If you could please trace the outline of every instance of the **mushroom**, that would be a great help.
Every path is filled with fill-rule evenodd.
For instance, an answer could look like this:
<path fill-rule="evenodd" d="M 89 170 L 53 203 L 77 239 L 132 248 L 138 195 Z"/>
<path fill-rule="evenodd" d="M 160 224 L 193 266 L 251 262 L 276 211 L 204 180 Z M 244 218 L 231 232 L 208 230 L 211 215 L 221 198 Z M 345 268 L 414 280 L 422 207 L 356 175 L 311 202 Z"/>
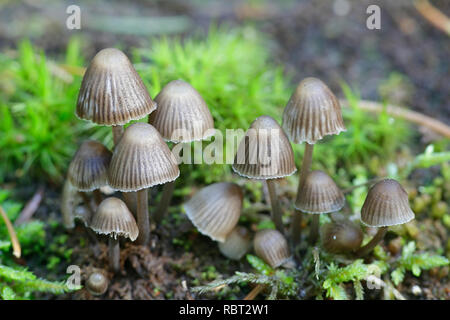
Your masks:
<path fill-rule="evenodd" d="M 103 295 L 107 290 L 108 288 L 109 282 L 106 276 L 101 272 L 92 272 L 86 281 L 86 288 L 92 295 L 97 296 Z"/>
<path fill-rule="evenodd" d="M 256 255 L 262 259 L 267 263 L 273 268 L 276 268 L 280 266 L 291 267 L 292 265 L 292 258 L 290 254 L 287 241 L 285 237 L 279 231 L 271 229 L 264 229 L 257 232 L 254 239 L 253 244 Z"/>
<path fill-rule="evenodd" d="M 379 228 L 376 234 L 367 244 L 356 251 L 356 256 L 361 257 L 369 253 L 384 237 L 389 226 L 404 224 L 414 219 L 414 214 L 409 205 L 408 194 L 396 180 L 392 179 L 385 179 L 375 184 L 369 191 L 361 210 L 361 221 L 369 227 L 375 227 Z"/>
<path fill-rule="evenodd" d="M 112 126 L 113 140 L 116 146 L 123 132 L 123 126 L 131 121 L 140 119 L 148 115 L 156 109 L 156 104 L 151 98 L 142 80 L 125 54 L 120 50 L 113 48 L 105 48 L 97 53 L 90 63 L 84 75 L 79 92 L 76 109 L 76 116 L 81 119 L 88 120 L 100 125 Z M 130 209 L 134 212 L 136 211 L 136 199 L 134 193 L 130 194 L 124 193 L 124 198 Z"/>
<path fill-rule="evenodd" d="M 209 137 L 213 134 L 214 124 L 213 118 L 206 103 L 199 93 L 188 83 L 182 80 L 173 80 L 167 84 L 155 98 L 158 108 L 156 111 L 149 115 L 149 123 L 153 125 L 160 133 L 165 140 L 175 143 L 189 143 L 195 141 L 203 140 Z M 164 184 L 162 197 L 154 215 L 155 222 L 160 222 L 167 211 L 174 191 L 175 181 Z"/>
<path fill-rule="evenodd" d="M 318 235 L 320 214 L 335 212 L 341 210 L 345 203 L 345 197 L 343 193 L 329 176 L 322 171 L 317 170 L 315 171 L 311 171 L 307 176 L 304 182 L 302 190 L 296 202 L 296 208 L 302 212 L 313 214 L 310 237 L 312 243 L 314 243 Z"/>
<path fill-rule="evenodd" d="M 323 225 L 320 230 L 321 239 L 322 245 L 327 252 L 340 254 L 345 253 L 352 252 L 356 250 L 360 247 L 363 239 L 363 234 L 361 228 L 357 225 L 347 220 L 341 220 L 337 221 Z"/>
<path fill-rule="evenodd" d="M 118 272 L 120 268 L 120 250 L 118 237 L 123 237 L 128 238 L 132 241 L 135 241 L 139 234 L 139 230 L 133 215 L 123 201 L 114 197 L 109 197 L 102 201 L 92 219 L 90 226 L 92 230 L 99 234 L 104 234 L 109 236 L 109 260 L 111 269 L 115 272 Z"/>
<path fill-rule="evenodd" d="M 219 242 L 218 246 L 221 253 L 226 257 L 232 260 L 240 260 L 248 251 L 252 247 L 251 237 L 250 233 L 247 228 L 240 226 L 236 226 L 230 233 L 227 237 L 224 242 Z"/>
<path fill-rule="evenodd" d="M 222 182 L 210 185 L 202 189 L 193 196 L 184 206 L 187 215 L 190 220 L 199 231 L 201 233 L 209 237 L 213 240 L 224 243 L 227 237 L 237 224 L 241 213 L 243 200 L 243 193 L 240 187 L 234 183 Z"/>
<path fill-rule="evenodd" d="M 150 234 L 150 229 L 148 211 L 148 195 L 147 188 L 175 180 L 179 175 L 179 170 L 174 156 L 158 132 L 153 126 L 142 122 L 130 125 L 125 131 L 117 146 L 114 150 L 108 172 L 108 181 L 110 186 L 115 189 L 124 192 L 137 192 L 137 220 L 139 228 L 139 234 L 138 243 L 143 245 L 147 244 Z"/>
<path fill-rule="evenodd" d="M 156 109 L 156 104 L 152 100 L 142 80 L 125 54 L 120 50 L 113 48 L 107 48 L 100 51 L 95 55 L 87 69 L 82 81 L 77 101 L 76 114 L 79 118 L 92 121 L 97 124 L 102 125 L 112 126 L 113 135 L 115 144 L 117 144 L 123 131 L 123 125 L 133 120 L 137 120 L 143 118 Z"/>
<path fill-rule="evenodd" d="M 338 100 L 328 87 L 320 80 L 315 78 L 309 77 L 300 82 L 288 102 L 284 110 L 282 125 L 291 141 L 296 144 L 300 144 L 305 141 L 305 151 L 300 173 L 297 195 L 295 206 L 297 207 L 298 200 L 300 196 L 303 185 L 311 166 L 313 150 L 314 144 L 325 136 L 333 134 L 338 134 L 346 129 L 343 122 L 340 105 Z M 300 212 L 295 212 L 292 221 L 292 237 L 294 245 L 297 245 L 300 240 L 301 224 L 302 217 Z"/>
<path fill-rule="evenodd" d="M 241 176 L 251 179 L 260 179 L 266 181 L 272 208 L 272 219 L 278 231 L 284 234 L 284 229 L 282 221 L 282 213 L 277 199 L 276 184 L 276 179 L 290 176 L 296 172 L 293 150 L 289 141 L 283 130 L 274 119 L 268 116 L 260 116 L 253 122 L 240 143 L 232 167 L 235 172 Z"/>
<path fill-rule="evenodd" d="M 83 142 L 75 154 L 69 166 L 68 170 L 67 177 L 71 184 L 79 190 L 83 199 L 88 207 L 92 210 L 89 199 L 84 192 L 93 191 L 98 206 L 102 199 L 102 198 L 99 188 L 107 185 L 107 170 L 111 159 L 112 153 L 102 144 L 96 141 L 88 140 Z"/>

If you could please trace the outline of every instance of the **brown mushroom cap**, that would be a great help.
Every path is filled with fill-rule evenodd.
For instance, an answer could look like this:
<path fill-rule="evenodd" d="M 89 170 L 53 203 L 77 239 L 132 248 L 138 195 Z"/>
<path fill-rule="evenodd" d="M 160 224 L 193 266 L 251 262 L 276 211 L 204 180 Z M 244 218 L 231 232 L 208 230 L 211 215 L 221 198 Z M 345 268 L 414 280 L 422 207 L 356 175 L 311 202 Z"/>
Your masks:
<path fill-rule="evenodd" d="M 244 227 L 240 226 L 236 226 L 229 234 L 223 243 L 218 244 L 220 252 L 226 257 L 233 260 L 239 260 L 248 252 L 252 245 L 250 232 Z"/>
<path fill-rule="evenodd" d="M 106 185 L 107 183 L 107 172 L 112 154 L 104 145 L 96 141 L 89 140 L 82 143 L 80 147 L 75 154 L 69 166 L 68 173 L 68 179 L 78 190 L 86 192 L 94 190 Z"/>
<path fill-rule="evenodd" d="M 283 123 L 282 125 L 291 141 L 297 144 L 304 142 L 314 144 L 326 135 L 337 134 L 346 130 L 342 117 L 339 101 L 331 91 L 321 80 L 309 77 L 301 81 L 292 95 L 285 108 L 283 114 Z"/>
<path fill-rule="evenodd" d="M 232 167 L 235 172 L 242 176 L 252 179 L 272 179 L 285 177 L 294 174 L 296 170 L 292 147 L 284 131 L 274 119 L 268 116 L 260 116 L 253 122 L 240 143 Z"/>
<path fill-rule="evenodd" d="M 152 100 L 142 80 L 125 54 L 120 50 L 113 48 L 107 48 L 98 52 L 92 60 L 83 78 L 77 101 L 76 115 L 81 119 L 90 120 L 101 125 L 122 125 L 127 123 L 132 120 L 141 119 L 156 109 L 156 104 Z"/>
<path fill-rule="evenodd" d="M 311 171 L 308 175 L 306 179 L 301 192 L 296 201 L 295 207 L 305 213 L 318 214 L 334 212 L 342 209 L 345 203 L 345 197 L 343 193 L 331 178 L 327 174 L 322 171 L 316 170 L 318 171 Z"/>
<path fill-rule="evenodd" d="M 255 253 L 273 268 L 277 268 L 289 260 L 290 260 L 291 256 L 289 252 L 288 244 L 286 239 L 279 231 L 270 229 L 264 229 L 257 232 L 253 241 Z"/>
<path fill-rule="evenodd" d="M 363 234 L 361 228 L 357 225 L 349 221 L 343 220 L 335 222 L 331 223 L 328 223 L 322 226 L 320 231 L 322 244 L 326 251 L 333 253 L 342 253 L 354 251 L 360 248 L 363 238 Z"/>
<path fill-rule="evenodd" d="M 373 227 L 382 227 L 403 224 L 408 222 L 414 219 L 414 212 L 410 209 L 407 193 L 397 181 L 392 179 L 385 179 L 375 184 L 369 191 L 362 208 L 361 213 L 361 221 L 367 225 Z"/>
<path fill-rule="evenodd" d="M 109 197 L 102 201 L 92 219 L 90 226 L 96 233 L 109 235 L 115 238 L 119 236 L 130 238 L 133 242 L 138 237 L 139 230 L 134 217 L 122 200 L 114 197 Z"/>
<path fill-rule="evenodd" d="M 154 127 L 148 124 L 140 122 L 130 125 L 125 131 L 114 151 L 108 171 L 108 181 L 110 186 L 115 189 L 123 192 L 136 191 L 175 180 L 179 175 L 179 171 L 176 159 L 159 133 Z"/>
<path fill-rule="evenodd" d="M 103 273 L 99 272 L 94 272 L 89 275 L 89 276 L 86 282 L 86 289 L 93 295 L 98 296 L 103 294 L 107 291 L 108 287 L 109 281 L 105 275 Z"/>
<path fill-rule="evenodd" d="M 203 234 L 218 242 L 224 242 L 226 238 L 236 225 L 239 219 L 241 212 L 243 200 L 243 193 L 240 187 L 233 183 L 222 182 L 210 185 L 202 189 L 193 196 L 184 206 L 187 216 L 197 229 Z"/>
<path fill-rule="evenodd" d="M 149 123 L 153 125 L 161 134 L 166 141 L 171 141 L 176 143 L 196 141 L 206 139 L 214 133 L 209 130 L 214 128 L 214 121 L 206 103 L 199 93 L 188 83 L 182 80 L 173 80 L 166 85 L 157 96 L 155 100 L 158 106 L 157 110 L 149 116 Z"/>

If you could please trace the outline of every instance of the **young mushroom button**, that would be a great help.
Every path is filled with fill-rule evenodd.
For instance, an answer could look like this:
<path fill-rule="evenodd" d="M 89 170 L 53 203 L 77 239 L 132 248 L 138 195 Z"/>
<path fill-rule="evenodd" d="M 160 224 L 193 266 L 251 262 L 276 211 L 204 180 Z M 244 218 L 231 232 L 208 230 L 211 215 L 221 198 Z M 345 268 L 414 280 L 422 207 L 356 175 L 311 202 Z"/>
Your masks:
<path fill-rule="evenodd" d="M 363 238 L 363 234 L 361 228 L 357 225 L 351 222 L 352 221 L 343 220 L 325 224 L 321 227 L 320 232 L 322 245 L 327 252 L 339 254 L 351 252 L 357 250 L 360 246 L 362 242 Z"/>
<path fill-rule="evenodd" d="M 265 229 L 257 232 L 253 241 L 255 253 L 273 268 L 276 268 L 283 265 L 289 266 L 292 262 L 291 256 L 289 252 L 288 244 L 286 239 L 279 231 L 270 229 Z"/>
<path fill-rule="evenodd" d="M 236 226 L 226 238 L 225 242 L 219 242 L 218 246 L 221 253 L 226 257 L 232 260 L 239 260 L 248 252 L 252 245 L 251 236 L 247 228 L 240 226 Z"/>

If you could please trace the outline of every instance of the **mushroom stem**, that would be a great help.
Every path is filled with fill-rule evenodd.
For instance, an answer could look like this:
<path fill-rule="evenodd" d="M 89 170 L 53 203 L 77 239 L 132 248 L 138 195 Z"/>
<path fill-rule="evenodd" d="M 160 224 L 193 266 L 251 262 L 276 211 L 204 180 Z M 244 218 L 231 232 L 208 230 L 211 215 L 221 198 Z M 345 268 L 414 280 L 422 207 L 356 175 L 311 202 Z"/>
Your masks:
<path fill-rule="evenodd" d="M 114 145 L 115 147 L 118 143 L 124 131 L 124 129 L 122 125 L 113 125 L 112 127 L 113 139 Z"/>
<path fill-rule="evenodd" d="M 101 193 L 99 189 L 95 189 L 93 192 L 94 198 L 96 202 L 97 206 L 102 202 L 102 197 Z"/>
<path fill-rule="evenodd" d="M 282 221 L 282 212 L 277 198 L 276 187 L 276 183 L 274 179 L 267 179 L 266 182 L 268 188 L 270 200 L 272 208 L 272 219 L 275 225 L 277 230 L 281 233 L 284 234 L 284 229 Z"/>
<path fill-rule="evenodd" d="M 150 234 L 150 227 L 148 211 L 148 192 L 146 188 L 141 190 L 137 191 L 137 222 L 139 230 L 139 235 L 137 239 L 137 243 L 141 245 L 145 245 L 148 243 Z"/>
<path fill-rule="evenodd" d="M 85 192 L 81 192 L 80 190 L 79 194 L 80 194 L 82 198 L 84 203 L 89 211 L 90 211 L 92 217 L 95 213 L 95 211 L 92 206 L 89 198 Z"/>
<path fill-rule="evenodd" d="M 388 227 L 380 227 L 375 235 L 367 244 L 360 248 L 355 252 L 355 256 L 358 257 L 362 257 L 366 255 L 375 248 L 375 247 L 384 237 L 387 231 Z"/>
<path fill-rule="evenodd" d="M 168 210 L 173 194 L 175 185 L 175 180 L 165 184 L 163 187 L 162 197 L 154 215 L 154 220 L 156 223 L 160 223 L 162 219 Z"/>
<path fill-rule="evenodd" d="M 310 243 L 314 244 L 317 241 L 319 232 L 320 218 L 320 214 L 313 214 L 312 219 L 310 234 Z"/>
<path fill-rule="evenodd" d="M 118 238 L 113 237 L 109 237 L 109 248 L 108 246 L 109 253 L 109 260 L 110 268 L 115 272 L 113 273 L 118 273 L 120 269 L 120 251 L 119 242 Z"/>
<path fill-rule="evenodd" d="M 303 160 L 299 177 L 298 189 L 297 194 L 297 200 L 301 194 L 301 190 L 306 179 L 308 173 L 309 173 L 312 161 L 313 150 L 314 146 L 313 144 L 305 143 L 305 150 Z M 291 225 L 292 233 L 292 239 L 294 248 L 299 244 L 301 237 L 301 231 L 302 215 L 301 211 L 296 209 L 293 216 Z"/>
<path fill-rule="evenodd" d="M 265 287 L 265 285 L 263 284 L 258 284 L 246 295 L 243 300 L 254 300 L 257 296 Z"/>

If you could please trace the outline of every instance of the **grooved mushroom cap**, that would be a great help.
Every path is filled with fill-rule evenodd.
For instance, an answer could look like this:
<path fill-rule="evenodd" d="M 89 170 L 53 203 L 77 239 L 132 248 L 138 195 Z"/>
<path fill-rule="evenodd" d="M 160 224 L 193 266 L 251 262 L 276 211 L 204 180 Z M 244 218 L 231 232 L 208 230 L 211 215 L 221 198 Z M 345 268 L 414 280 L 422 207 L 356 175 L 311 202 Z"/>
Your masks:
<path fill-rule="evenodd" d="M 89 292 L 93 295 L 98 296 L 104 294 L 108 288 L 109 281 L 108 280 L 104 274 L 100 272 L 94 272 L 89 275 L 89 277 L 86 282 L 86 287 Z"/>
<path fill-rule="evenodd" d="M 297 198 L 295 205 L 296 208 L 306 213 L 317 214 L 328 213 L 338 211 L 345 205 L 345 197 L 343 193 L 331 178 L 327 174 L 322 171 L 316 170 L 318 171 L 311 171 L 308 175 L 305 181 L 301 192 Z"/>
<path fill-rule="evenodd" d="M 361 213 L 361 221 L 367 225 L 373 227 L 380 227 L 404 224 L 414 219 L 414 212 L 410 209 L 407 193 L 397 181 L 392 179 L 385 179 L 375 184 L 369 191 L 362 208 Z"/>
<path fill-rule="evenodd" d="M 166 141 L 171 141 L 176 143 L 198 141 L 210 137 L 214 132 L 209 129 L 214 129 L 214 121 L 206 103 L 199 93 L 188 83 L 182 80 L 173 80 L 166 85 L 156 97 L 155 100 L 158 106 L 157 110 L 149 116 L 149 123 L 153 125 L 161 134 Z"/>
<path fill-rule="evenodd" d="M 252 179 L 272 179 L 285 177 L 294 174 L 296 170 L 292 147 L 286 135 L 283 130 L 274 119 L 268 116 L 260 116 L 253 122 L 240 143 L 232 166 L 233 170 L 240 175 Z"/>
<path fill-rule="evenodd" d="M 225 242 L 218 244 L 220 252 L 226 257 L 233 260 L 240 260 L 248 251 L 251 248 L 252 244 L 251 240 L 251 236 L 248 230 L 244 227 L 240 226 L 236 226 L 230 233 L 226 238 Z"/>
<path fill-rule="evenodd" d="M 343 220 L 338 222 L 328 223 L 322 226 L 320 231 L 322 244 L 326 251 L 333 253 L 341 253 L 350 252 L 358 249 L 362 242 L 363 238 L 363 234 L 361 228 L 353 223 L 352 222 Z"/>
<path fill-rule="evenodd" d="M 176 159 L 156 129 L 152 126 L 141 122 L 130 125 L 125 131 L 114 151 L 108 171 L 108 181 L 110 186 L 115 189 L 125 192 L 136 191 L 175 180 L 179 175 L 179 171 Z"/>
<path fill-rule="evenodd" d="M 277 268 L 286 262 L 291 258 L 289 251 L 288 244 L 286 239 L 279 231 L 270 229 L 265 229 L 257 232 L 253 241 L 255 253 L 273 268 Z"/>
<path fill-rule="evenodd" d="M 96 233 L 109 235 L 115 238 L 119 236 L 130 238 L 133 242 L 137 238 L 139 231 L 134 217 L 122 200 L 114 197 L 109 197 L 102 201 L 92 219 L 90 226 Z"/>
<path fill-rule="evenodd" d="M 222 182 L 210 185 L 202 189 L 193 196 L 184 206 L 187 216 L 197 229 L 203 234 L 218 242 L 224 242 L 226 238 L 236 225 L 239 219 L 241 212 L 243 200 L 243 193 L 240 187 L 233 183 Z"/>
<path fill-rule="evenodd" d="M 69 166 L 68 173 L 68 179 L 78 190 L 87 192 L 97 189 L 103 186 L 107 185 L 107 172 L 112 154 L 104 145 L 96 141 L 89 140 L 82 143 L 80 147 L 75 154 Z"/>
<path fill-rule="evenodd" d="M 89 120 L 101 125 L 122 125 L 127 123 L 132 120 L 141 119 L 156 109 L 156 104 L 152 100 L 142 80 L 125 54 L 120 50 L 113 48 L 107 48 L 98 52 L 92 60 L 83 78 L 77 101 L 76 115 L 80 118 L 85 120 Z"/>
<path fill-rule="evenodd" d="M 301 81 L 292 95 L 284 110 L 282 125 L 291 141 L 297 144 L 304 142 L 314 144 L 326 135 L 337 134 L 346 130 L 342 117 L 339 101 L 331 91 L 321 80 L 310 77 Z"/>

